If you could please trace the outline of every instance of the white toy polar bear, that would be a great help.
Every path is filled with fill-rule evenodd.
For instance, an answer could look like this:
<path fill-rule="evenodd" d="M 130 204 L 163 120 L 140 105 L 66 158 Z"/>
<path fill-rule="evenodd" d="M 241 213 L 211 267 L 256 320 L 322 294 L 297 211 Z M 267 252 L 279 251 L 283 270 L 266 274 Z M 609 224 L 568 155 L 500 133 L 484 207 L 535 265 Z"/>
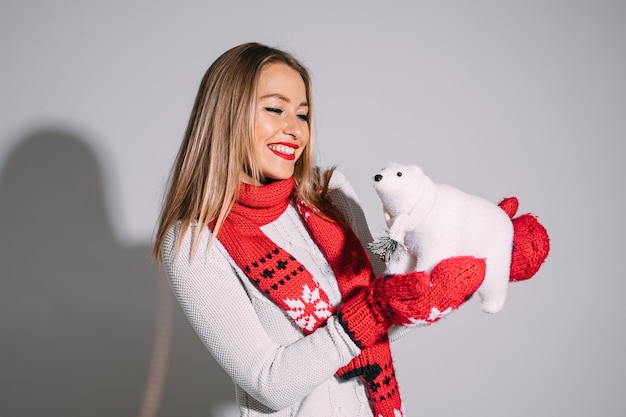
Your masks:
<path fill-rule="evenodd" d="M 374 177 L 374 187 L 382 202 L 390 238 L 405 245 L 407 251 L 387 262 L 387 273 L 401 273 L 413 270 L 428 272 L 443 259 L 458 256 L 472 256 L 486 259 L 486 273 L 484 281 L 478 290 L 483 311 L 494 314 L 503 308 L 506 298 L 510 274 L 514 230 L 511 218 L 498 205 L 445 184 L 435 184 L 418 166 L 390 163 Z"/>

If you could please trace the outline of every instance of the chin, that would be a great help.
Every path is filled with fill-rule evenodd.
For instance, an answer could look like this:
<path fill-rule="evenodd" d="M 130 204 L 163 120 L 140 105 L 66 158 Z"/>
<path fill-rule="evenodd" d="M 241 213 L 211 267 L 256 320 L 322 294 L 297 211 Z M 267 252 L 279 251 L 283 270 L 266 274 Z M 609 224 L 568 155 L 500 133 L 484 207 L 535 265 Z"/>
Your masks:
<path fill-rule="evenodd" d="M 283 170 L 285 171 L 275 172 L 263 173 L 264 177 L 269 181 L 277 181 L 287 179 L 293 176 L 294 170 Z"/>

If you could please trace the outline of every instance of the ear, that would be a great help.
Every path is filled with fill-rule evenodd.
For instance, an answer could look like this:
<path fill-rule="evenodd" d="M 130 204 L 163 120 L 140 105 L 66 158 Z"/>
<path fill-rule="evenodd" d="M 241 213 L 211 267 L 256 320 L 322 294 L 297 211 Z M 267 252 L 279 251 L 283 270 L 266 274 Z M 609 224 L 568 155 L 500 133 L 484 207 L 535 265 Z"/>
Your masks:
<path fill-rule="evenodd" d="M 412 173 L 417 176 L 421 176 L 424 175 L 422 168 L 418 167 L 420 166 L 413 165 L 410 167 Z"/>

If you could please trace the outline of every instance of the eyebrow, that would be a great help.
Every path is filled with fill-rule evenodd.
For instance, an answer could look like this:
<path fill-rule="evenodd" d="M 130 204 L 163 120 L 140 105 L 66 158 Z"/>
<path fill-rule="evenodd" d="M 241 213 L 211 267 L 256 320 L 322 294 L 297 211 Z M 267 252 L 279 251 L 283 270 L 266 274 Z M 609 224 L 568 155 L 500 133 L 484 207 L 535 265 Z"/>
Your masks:
<path fill-rule="evenodd" d="M 291 100 L 287 97 L 281 94 L 277 93 L 273 93 L 271 94 L 264 95 L 259 98 L 260 99 L 272 98 L 276 98 L 286 102 L 287 103 L 291 103 Z M 299 105 L 302 106 L 309 107 L 309 105 L 308 101 L 304 101 Z"/>

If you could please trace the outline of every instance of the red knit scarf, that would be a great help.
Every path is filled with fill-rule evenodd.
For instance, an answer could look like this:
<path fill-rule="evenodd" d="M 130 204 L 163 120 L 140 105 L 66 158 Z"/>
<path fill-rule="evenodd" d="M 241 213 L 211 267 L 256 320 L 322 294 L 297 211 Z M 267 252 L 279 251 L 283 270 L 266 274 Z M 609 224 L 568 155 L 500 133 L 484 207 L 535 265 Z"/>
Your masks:
<path fill-rule="evenodd" d="M 305 334 L 310 334 L 325 323 L 335 311 L 326 294 L 306 268 L 291 255 L 271 241 L 259 228 L 275 220 L 285 211 L 291 200 L 295 183 L 291 178 L 262 186 L 241 185 L 238 200 L 234 205 L 218 234 L 218 238 L 233 259 L 260 291 L 281 308 Z M 356 291 L 368 285 L 375 276 L 368 256 L 354 232 L 338 223 L 326 220 L 315 213 L 319 211 L 299 201 L 297 206 L 313 238 L 328 261 L 335 274 L 343 300 L 347 299 Z M 337 372 L 344 378 L 358 376 L 362 377 L 368 390 L 370 402 L 376 417 L 396 417 L 400 414 L 402 406 L 388 340 L 386 339 L 373 346 L 363 348 L 360 355 L 353 359 L 351 363 Z"/>

